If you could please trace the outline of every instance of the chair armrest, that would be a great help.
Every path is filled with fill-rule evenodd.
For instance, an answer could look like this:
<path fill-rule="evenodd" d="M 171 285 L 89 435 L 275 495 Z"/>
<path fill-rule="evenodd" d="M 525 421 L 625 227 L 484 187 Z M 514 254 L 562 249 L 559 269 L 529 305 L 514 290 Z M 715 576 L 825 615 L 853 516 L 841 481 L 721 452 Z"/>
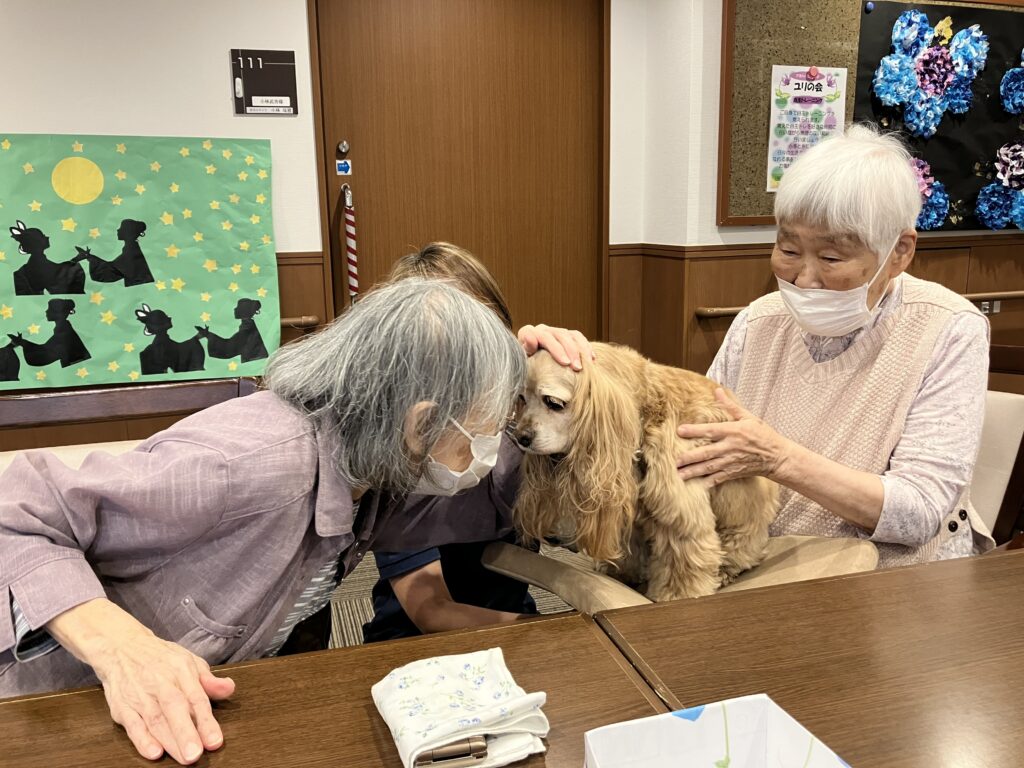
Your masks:
<path fill-rule="evenodd" d="M 546 590 L 556 595 L 580 612 L 591 615 L 601 611 L 646 604 L 652 601 L 613 578 L 595 571 L 586 570 L 570 563 L 562 562 L 514 545 L 496 541 L 485 548 L 482 558 L 483 565 L 490 570 Z"/>

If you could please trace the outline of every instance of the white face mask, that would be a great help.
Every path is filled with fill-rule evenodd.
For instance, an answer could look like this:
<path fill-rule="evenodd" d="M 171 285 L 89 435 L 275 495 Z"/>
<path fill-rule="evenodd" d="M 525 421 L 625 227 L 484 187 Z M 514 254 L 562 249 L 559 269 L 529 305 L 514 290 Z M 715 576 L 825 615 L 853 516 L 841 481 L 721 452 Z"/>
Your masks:
<path fill-rule="evenodd" d="M 452 422 L 470 441 L 473 458 L 468 468 L 460 472 L 456 472 L 446 465 L 428 456 L 429 460 L 426 470 L 413 490 L 413 494 L 426 495 L 452 496 L 462 491 L 475 487 L 489 474 L 496 464 L 503 432 L 493 435 L 472 435 L 460 424 L 452 418 Z"/>
<path fill-rule="evenodd" d="M 870 287 L 882 272 L 889 258 L 888 253 L 872 278 L 865 284 L 853 289 L 842 291 L 824 289 L 802 288 L 777 277 L 781 298 L 798 326 L 809 334 L 828 337 L 844 336 L 867 325 L 871 320 L 884 295 L 884 290 L 872 308 L 867 306 L 867 300 Z M 899 237 L 890 250 L 890 254 L 899 242 Z"/>

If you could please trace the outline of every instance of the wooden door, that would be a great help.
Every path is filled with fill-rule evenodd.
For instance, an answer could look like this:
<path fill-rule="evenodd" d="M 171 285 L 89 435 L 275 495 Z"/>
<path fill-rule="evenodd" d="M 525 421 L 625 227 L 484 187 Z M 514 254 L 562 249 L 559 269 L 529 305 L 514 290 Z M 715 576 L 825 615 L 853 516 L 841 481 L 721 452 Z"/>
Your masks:
<path fill-rule="evenodd" d="M 324 154 L 337 308 L 346 300 L 342 249 L 339 245 L 341 184 L 349 181 L 354 193 L 361 288 L 383 278 L 396 258 L 434 240 L 446 240 L 471 250 L 491 269 L 507 296 L 517 324 L 544 322 L 579 329 L 593 338 L 601 337 L 607 260 L 606 0 L 311 0 L 311 22 L 317 25 L 323 106 Z M 337 144 L 348 141 L 352 176 L 336 175 Z"/>

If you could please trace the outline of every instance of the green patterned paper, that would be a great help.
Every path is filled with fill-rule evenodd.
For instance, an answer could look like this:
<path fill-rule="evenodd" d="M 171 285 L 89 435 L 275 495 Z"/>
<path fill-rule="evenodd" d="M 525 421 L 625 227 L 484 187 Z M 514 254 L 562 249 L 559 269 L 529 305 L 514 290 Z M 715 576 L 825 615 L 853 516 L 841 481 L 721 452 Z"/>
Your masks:
<path fill-rule="evenodd" d="M 0 381 L 1 390 L 259 375 L 280 340 L 277 272 L 271 212 L 270 144 L 267 140 L 151 137 L 0 134 Z"/>

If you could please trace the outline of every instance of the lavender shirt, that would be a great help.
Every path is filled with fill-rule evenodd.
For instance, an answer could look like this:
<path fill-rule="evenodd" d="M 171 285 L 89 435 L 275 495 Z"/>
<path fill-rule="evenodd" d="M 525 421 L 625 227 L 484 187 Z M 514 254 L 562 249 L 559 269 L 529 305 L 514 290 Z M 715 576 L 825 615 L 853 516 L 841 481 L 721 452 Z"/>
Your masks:
<path fill-rule="evenodd" d="M 389 551 L 423 549 L 450 542 L 496 539 L 511 529 L 511 511 L 518 485 L 519 453 L 509 444 L 503 445 L 499 466 L 482 485 L 456 497 L 417 497 L 409 502 L 374 492 L 354 516 L 350 490 L 331 465 L 332 443 L 298 411 L 270 392 L 261 392 L 196 413 L 123 455 L 91 454 L 79 470 L 72 470 L 47 451 L 25 451 L 0 477 L 0 697 L 94 683 L 93 672 L 62 649 L 20 663 L 13 655 L 17 632 L 12 607 L 16 603 L 27 626 L 36 630 L 61 613 L 90 599 L 107 596 L 164 639 L 174 640 L 214 665 L 262 656 L 300 594 L 327 560 L 341 556 L 339 571 L 346 574 L 372 546 Z"/>

